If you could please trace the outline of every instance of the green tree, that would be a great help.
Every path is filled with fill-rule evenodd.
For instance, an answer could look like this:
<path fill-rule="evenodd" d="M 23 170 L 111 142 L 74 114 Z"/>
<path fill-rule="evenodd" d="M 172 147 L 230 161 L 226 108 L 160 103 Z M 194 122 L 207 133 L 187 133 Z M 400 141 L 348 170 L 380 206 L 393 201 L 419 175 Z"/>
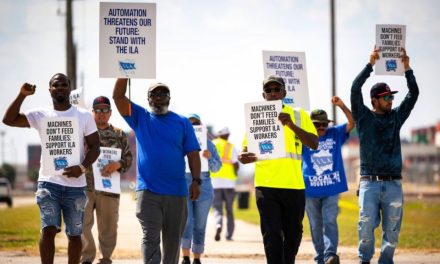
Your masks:
<path fill-rule="evenodd" d="M 4 177 L 8 179 L 12 186 L 16 185 L 15 184 L 16 176 L 16 171 L 15 167 L 10 164 L 6 163 L 4 163 L 1 168 L 2 173 Z"/>

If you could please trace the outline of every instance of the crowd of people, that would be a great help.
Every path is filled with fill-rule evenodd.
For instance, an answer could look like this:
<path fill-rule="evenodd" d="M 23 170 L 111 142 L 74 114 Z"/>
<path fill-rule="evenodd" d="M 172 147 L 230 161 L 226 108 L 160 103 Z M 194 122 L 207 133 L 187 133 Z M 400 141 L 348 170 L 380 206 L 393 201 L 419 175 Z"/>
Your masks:
<path fill-rule="evenodd" d="M 402 221 L 403 196 L 402 187 L 402 160 L 399 131 L 417 102 L 419 91 L 406 51 L 402 49 L 402 59 L 409 92 L 399 106 L 393 108 L 394 91 L 385 83 L 377 83 L 370 88 L 371 110 L 364 104 L 361 89 L 380 56 L 376 48 L 365 67 L 355 79 L 351 88 L 351 111 L 339 97 L 335 96 L 330 101 L 342 110 L 347 119 L 346 123 L 329 126 L 332 122 L 323 109 L 315 109 L 309 114 L 303 109 L 284 104 L 277 118 L 283 124 L 285 157 L 260 161 L 256 154 L 249 152 L 246 135 L 240 152 L 228 139 L 230 132 L 227 127 L 220 130 L 216 139 L 207 141 L 207 148 L 202 150 L 193 127 L 203 124 L 199 115 L 184 116 L 169 110 L 171 89 L 163 83 L 155 83 L 148 88 L 148 109 L 131 101 L 126 95 L 128 78 L 116 79 L 112 97 L 117 110 L 134 132 L 137 145 L 136 216 L 142 228 L 141 251 L 144 263 L 177 264 L 182 251 L 182 264 L 191 264 L 191 250 L 194 264 L 200 264 L 205 244 L 205 233 L 208 214 L 212 206 L 216 223 L 214 240 L 220 241 L 224 229 L 226 240 L 233 240 L 234 228 L 233 202 L 239 164 L 255 163 L 254 186 L 266 259 L 269 264 L 294 263 L 302 239 L 304 214 L 308 215 L 313 244 L 317 253 L 313 260 L 319 264 L 339 264 L 337 215 L 339 194 L 348 190 L 343 164 L 341 148 L 353 128 L 357 127 L 360 143 L 360 167 L 358 236 L 359 240 L 358 256 L 361 264 L 369 263 L 374 255 L 375 243 L 374 231 L 382 221 L 382 242 L 379 264 L 392 264 Z M 125 133 L 109 123 L 112 111 L 110 99 L 103 95 L 94 99 L 92 112 L 71 104 L 69 97 L 71 90 L 69 77 L 58 72 L 49 80 L 49 91 L 52 101 L 52 106 L 20 112 L 24 100 L 35 93 L 37 86 L 27 83 L 22 85 L 16 98 L 7 109 L 2 121 L 7 125 L 17 127 L 32 127 L 38 131 L 43 149 L 36 198 L 40 210 L 41 234 L 39 245 L 42 264 L 53 263 L 55 251 L 55 236 L 61 229 L 63 219 L 68 241 L 68 264 L 93 263 L 98 252 L 91 231 L 96 213 L 100 258 L 97 263 L 110 264 L 116 244 L 119 213 L 119 194 L 98 190 L 96 184 L 97 174 L 104 178 L 116 173 L 124 173 L 130 168 L 133 157 Z M 280 77 L 267 75 L 262 84 L 262 98 L 267 101 L 283 100 L 286 95 L 285 81 Z M 121 154 L 120 159 L 105 162 L 100 156 L 100 148 L 118 149 Z M 64 157 L 50 157 L 50 144 L 62 144 Z M 209 170 L 201 172 L 201 159 L 207 159 Z M 223 203 L 226 211 L 226 228 L 223 227 Z M 47 135 L 64 130 L 59 137 Z M 93 166 L 98 161 L 102 167 Z"/>

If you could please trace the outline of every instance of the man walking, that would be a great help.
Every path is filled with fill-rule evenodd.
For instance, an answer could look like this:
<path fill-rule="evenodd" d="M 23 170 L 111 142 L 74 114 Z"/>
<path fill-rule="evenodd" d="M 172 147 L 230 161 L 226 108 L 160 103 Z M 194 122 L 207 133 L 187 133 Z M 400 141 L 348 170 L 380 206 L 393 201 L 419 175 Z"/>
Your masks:
<path fill-rule="evenodd" d="M 96 248 L 92 232 L 92 228 L 94 224 L 94 211 L 96 214 L 99 246 L 102 257 L 97 264 L 112 264 L 111 258 L 117 242 L 117 233 L 119 214 L 119 210 L 120 194 L 109 192 L 100 191 L 95 189 L 95 177 L 99 176 L 94 174 L 92 168 L 89 168 L 86 173 L 87 185 L 87 196 L 88 200 L 84 214 L 84 224 L 82 238 L 83 245 L 81 257 L 82 264 L 91 264 L 96 256 Z M 102 177 L 108 177 L 115 172 L 124 173 L 130 168 L 132 161 L 132 154 L 129 147 L 127 135 L 120 129 L 113 126 L 109 122 L 112 112 L 110 101 L 106 96 L 99 96 L 93 100 L 93 116 L 98 129 L 100 141 L 100 146 L 110 148 L 121 150 L 121 160 L 110 162 L 103 167 L 101 173 Z"/>
<path fill-rule="evenodd" d="M 42 162 L 39 173 L 36 197 L 39 206 L 42 230 L 39 246 L 41 260 L 42 264 L 50 264 L 54 261 L 56 233 L 61 232 L 61 219 L 64 219 L 65 230 L 68 238 L 68 264 L 77 264 L 80 260 L 82 244 L 81 238 L 83 223 L 83 213 L 86 200 L 85 190 L 86 180 L 84 174 L 86 170 L 97 158 L 100 152 L 99 143 L 99 138 L 96 127 L 91 114 L 87 111 L 72 105 L 68 99 L 71 91 L 70 80 L 67 76 L 61 73 L 57 73 L 49 80 L 49 90 L 52 100 L 52 106 L 28 111 L 24 114 L 19 111 L 25 98 L 35 93 L 36 86 L 28 83 L 23 84 L 17 97 L 8 108 L 2 121 L 7 125 L 17 127 L 31 127 L 36 129 L 40 136 L 42 148 Z M 72 164 L 75 160 L 80 162 Z"/>
<path fill-rule="evenodd" d="M 290 264 L 294 263 L 301 242 L 303 229 L 302 223 L 305 209 L 305 187 L 301 168 L 302 144 L 314 149 L 318 148 L 318 139 L 316 131 L 308 114 L 302 109 L 294 109 L 285 104 L 278 118 L 283 125 L 285 141 L 286 158 L 259 161 L 254 153 L 247 152 L 247 139 L 243 144 L 243 151 L 237 158 L 244 164 L 255 162 L 255 180 L 257 205 L 259 212 L 261 229 L 267 262 L 269 264 Z M 271 75 L 263 81 L 263 98 L 267 101 L 281 100 L 287 95 L 283 78 Z"/>
<path fill-rule="evenodd" d="M 235 222 L 233 212 L 233 203 L 235 195 L 235 187 L 239 165 L 237 158 L 238 154 L 233 144 L 228 141 L 230 134 L 229 128 L 225 127 L 218 132 L 218 136 L 213 142 L 220 156 L 222 163 L 220 170 L 211 173 L 212 183 L 214 190 L 213 206 L 216 225 L 215 241 L 219 241 L 221 238 L 221 234 L 223 227 L 223 208 L 225 208 L 226 214 L 226 226 L 227 226 L 225 239 L 230 241 L 232 238 L 235 226 Z"/>
<path fill-rule="evenodd" d="M 148 90 L 148 102 L 152 112 L 130 101 L 125 95 L 128 79 L 117 79 L 113 94 L 113 98 L 119 112 L 135 133 L 137 145 L 137 185 L 136 190 L 137 204 L 136 215 L 139 220 L 143 231 L 142 248 L 143 260 L 145 264 L 157 264 L 161 262 L 162 258 L 160 243 L 162 237 L 163 263 L 168 264 L 178 264 L 180 244 L 187 217 L 187 203 L 188 189 L 185 177 L 185 161 L 183 157 L 187 156 L 192 178 L 192 182 L 189 188 L 189 197 L 193 200 L 197 200 L 200 193 L 200 183 L 201 163 L 199 154 L 200 148 L 191 123 L 187 118 L 168 110 L 170 99 L 170 89 L 165 84 L 159 83 L 151 85 Z"/>
<path fill-rule="evenodd" d="M 360 210 L 358 227 L 359 233 L 359 253 L 360 263 L 364 264 L 369 263 L 374 254 L 375 245 L 374 230 L 382 220 L 382 241 L 381 252 L 378 263 L 383 264 L 393 263 L 394 252 L 397 245 L 402 219 L 403 203 L 402 180 L 402 161 L 400 137 L 400 130 L 406 120 L 409 116 L 417 100 L 419 93 L 418 85 L 409 64 L 409 58 L 403 48 L 402 62 L 404 66 L 407 83 L 409 91 L 399 106 L 392 108 L 394 94 L 398 91 L 392 91 L 386 83 L 376 83 L 370 90 L 372 111 L 364 105 L 361 88 L 373 70 L 373 66 L 380 56 L 376 48 L 370 57 L 370 61 L 355 79 L 351 89 L 351 103 L 353 116 L 359 133 L 360 147 L 360 175 L 359 204 Z"/>
<path fill-rule="evenodd" d="M 340 264 L 339 257 L 337 254 L 338 238 L 338 229 L 337 222 L 339 194 L 348 190 L 347 181 L 345 175 L 341 150 L 342 146 L 348 137 L 350 131 L 354 128 L 355 124 L 350 111 L 339 97 L 335 96 L 332 99 L 332 103 L 340 108 L 344 113 L 349 122 L 339 125 L 329 127 L 330 122 L 325 111 L 320 109 L 313 110 L 310 116 L 319 136 L 319 145 L 317 150 L 312 150 L 303 144 L 303 174 L 306 187 L 306 212 L 308 216 L 313 243 L 316 253 L 315 260 L 317 264 Z"/>

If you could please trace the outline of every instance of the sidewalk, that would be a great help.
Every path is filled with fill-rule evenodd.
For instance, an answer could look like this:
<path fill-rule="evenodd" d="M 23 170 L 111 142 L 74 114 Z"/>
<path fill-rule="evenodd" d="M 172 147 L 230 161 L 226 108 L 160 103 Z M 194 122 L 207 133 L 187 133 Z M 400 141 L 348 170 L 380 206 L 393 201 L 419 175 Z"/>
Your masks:
<path fill-rule="evenodd" d="M 250 264 L 261 264 L 266 263 L 264 255 L 264 250 L 259 227 L 237 220 L 235 233 L 232 241 L 226 241 L 223 236 L 220 242 L 214 241 L 215 224 L 211 214 L 208 219 L 206 239 L 205 253 L 201 260 L 205 264 L 221 264 L 225 263 Z M 140 253 L 141 229 L 135 214 L 135 201 L 132 200 L 129 194 L 123 194 L 121 197 L 119 226 L 118 233 L 118 240 L 113 263 L 117 264 L 142 263 L 142 259 Z M 404 264 L 435 264 L 440 263 L 440 253 L 418 252 L 406 252 L 397 250 L 395 258 L 395 263 Z M 0 264 L 29 264 L 39 263 L 39 257 L 30 257 L 21 252 L 0 252 Z M 302 241 L 296 263 L 302 264 L 309 263 L 313 263 L 314 250 L 311 240 L 306 237 Z M 64 233 L 57 235 L 56 243 L 57 251 L 55 263 L 59 264 L 63 263 L 67 263 L 67 240 Z M 339 251 L 342 263 L 347 264 L 358 264 L 357 251 L 355 247 L 339 247 Z M 377 253 L 372 262 L 377 264 Z M 93 231 L 96 239 L 96 225 Z M 380 250 L 376 248 L 376 253 Z"/>

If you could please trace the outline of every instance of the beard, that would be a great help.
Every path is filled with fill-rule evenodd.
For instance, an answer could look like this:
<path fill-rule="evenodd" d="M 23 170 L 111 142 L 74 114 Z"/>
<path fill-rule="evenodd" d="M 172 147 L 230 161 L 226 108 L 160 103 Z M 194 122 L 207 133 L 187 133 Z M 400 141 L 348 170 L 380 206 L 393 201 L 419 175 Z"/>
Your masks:
<path fill-rule="evenodd" d="M 67 102 L 66 101 L 66 97 L 63 95 L 56 95 L 58 96 L 54 96 L 56 97 L 54 98 L 57 103 L 60 104 Z"/>
<path fill-rule="evenodd" d="M 164 105 L 156 106 L 152 105 L 151 108 L 154 114 L 155 113 L 157 115 L 163 115 L 167 113 L 168 111 L 168 105 Z"/>

